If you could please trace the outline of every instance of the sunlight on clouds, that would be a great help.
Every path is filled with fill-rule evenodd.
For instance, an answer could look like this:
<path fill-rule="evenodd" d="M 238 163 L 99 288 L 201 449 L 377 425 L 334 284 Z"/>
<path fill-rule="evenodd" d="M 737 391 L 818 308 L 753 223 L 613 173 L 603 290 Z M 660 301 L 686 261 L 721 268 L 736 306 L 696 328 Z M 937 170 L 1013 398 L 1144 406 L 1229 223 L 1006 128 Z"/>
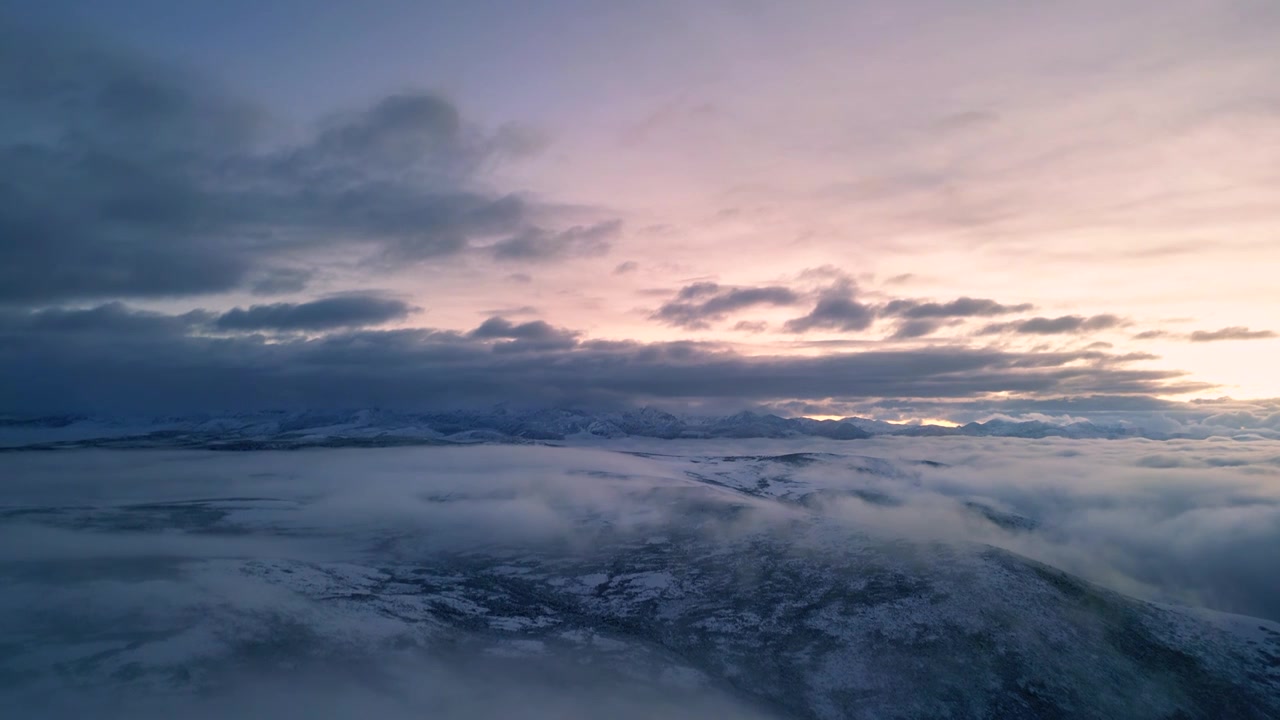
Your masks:
<path fill-rule="evenodd" d="M 1162 357 L 1162 364 L 1190 369 L 1192 379 L 1221 384 L 1221 388 L 1196 394 L 1201 397 L 1220 397 L 1224 395 L 1240 398 L 1280 398 L 1280 339 L 1265 340 L 1228 341 L 1205 343 L 1163 343 L 1157 351 Z"/>

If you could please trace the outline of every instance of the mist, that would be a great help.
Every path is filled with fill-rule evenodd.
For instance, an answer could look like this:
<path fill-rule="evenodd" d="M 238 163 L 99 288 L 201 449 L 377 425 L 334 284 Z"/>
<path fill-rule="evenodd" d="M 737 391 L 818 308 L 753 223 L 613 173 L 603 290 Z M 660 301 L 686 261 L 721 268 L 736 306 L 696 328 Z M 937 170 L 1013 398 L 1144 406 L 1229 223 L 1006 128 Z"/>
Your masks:
<path fill-rule="evenodd" d="M 869 440 L 582 441 L 565 446 L 526 445 L 241 452 L 89 450 L 1 454 L 6 503 L 0 509 L 0 634 L 7 649 L 0 663 L 0 693 L 29 717 L 78 718 L 91 706 L 99 717 L 421 717 L 781 717 L 793 714 L 683 652 L 628 625 L 626 612 L 605 626 L 571 619 L 601 602 L 604 589 L 640 603 L 669 597 L 712 562 L 728 565 L 731 592 L 749 597 L 773 573 L 771 561 L 753 559 L 754 548 L 776 548 L 782 563 L 829 563 L 840 583 L 865 584 L 869 568 L 899 566 L 922 577 L 976 573 L 988 547 L 1012 552 L 1133 597 L 1190 608 L 1280 620 L 1280 589 L 1268 550 L 1280 544 L 1280 443 L 1176 442 L 883 437 Z"/>

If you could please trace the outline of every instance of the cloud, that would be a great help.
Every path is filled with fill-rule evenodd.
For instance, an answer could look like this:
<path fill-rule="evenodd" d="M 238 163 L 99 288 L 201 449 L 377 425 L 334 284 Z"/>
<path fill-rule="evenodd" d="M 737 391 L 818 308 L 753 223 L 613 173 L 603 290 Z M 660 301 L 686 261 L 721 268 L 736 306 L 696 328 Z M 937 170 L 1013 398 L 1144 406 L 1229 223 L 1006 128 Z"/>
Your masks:
<path fill-rule="evenodd" d="M 879 316 L 901 318 L 890 338 L 896 340 L 919 338 L 935 333 L 945 322 L 974 317 L 987 317 L 1024 312 L 1035 308 L 1029 303 L 1006 305 L 990 299 L 974 298 L 965 296 L 945 303 L 912 299 L 894 299 L 876 309 Z"/>
<path fill-rule="evenodd" d="M 544 321 L 534 321 L 518 324 L 513 323 L 502 317 L 494 317 L 488 319 L 470 333 L 472 337 L 484 339 L 494 339 L 498 338 L 509 339 L 541 340 L 571 336 L 569 332 L 555 328 Z"/>
<path fill-rule="evenodd" d="M 941 325 L 940 321 L 932 319 L 911 319 L 899 323 L 890 338 L 896 340 L 918 338 L 934 333 Z"/>
<path fill-rule="evenodd" d="M 508 340 L 513 341 L 496 346 L 495 350 L 507 352 L 531 350 L 565 350 L 573 348 L 577 343 L 577 332 L 555 327 L 544 321 L 539 320 L 516 324 L 502 317 L 491 317 L 469 333 L 469 337 L 482 340 Z"/>
<path fill-rule="evenodd" d="M 1208 342 L 1238 340 L 1268 339 L 1278 337 L 1275 332 L 1267 330 L 1254 331 L 1242 326 L 1232 326 L 1213 331 L 1195 331 L 1190 334 L 1189 339 L 1193 342 Z"/>
<path fill-rule="evenodd" d="M 617 229 L 617 222 L 564 229 L 537 227 L 528 218 L 535 208 L 544 220 L 556 218 L 554 209 L 533 207 L 518 195 L 481 189 L 477 173 L 518 151 L 507 132 L 486 132 L 469 123 L 448 100 L 430 92 L 405 92 L 379 98 L 362 109 L 332 116 L 319 129 L 288 145 L 271 141 L 264 112 L 193 72 L 97 46 L 81 38 L 2 25 L 0 29 L 0 111 L 6 131 L 0 145 L 0 302 L 29 304 L 82 299 L 163 297 L 223 292 L 246 287 L 259 294 L 299 291 L 326 252 L 339 250 L 382 263 L 416 262 L 461 253 L 505 236 L 493 252 L 505 259 L 546 259 L 602 250 Z"/>
<path fill-rule="evenodd" d="M 1280 493 L 1273 483 L 1275 444 L 1169 443 L 1159 447 L 1176 461 L 1150 469 L 1136 461 L 1153 453 L 1150 441 L 1031 441 L 1002 438 L 881 438 L 850 443 L 807 440 L 627 441 L 613 448 L 516 446 L 399 448 L 301 453 L 125 453 L 106 451 L 4 454 L 7 500 L 27 511 L 0 526 L 0 554 L 6 561 L 3 628 L 18 639 L 9 658 L 29 682 L 5 689 L 8 706 L 37 708 L 40 717 L 423 717 L 617 717 L 744 717 L 742 705 L 721 694 L 747 668 L 766 690 L 738 696 L 790 717 L 807 713 L 812 687 L 771 686 L 778 663 L 721 662 L 796 643 L 793 623 L 808 622 L 843 639 L 830 655 L 832 635 L 815 631 L 797 672 L 813 664 L 894 651 L 888 679 L 899 678 L 927 652 L 949 662 L 957 648 L 972 650 L 974 629 L 1001 633 L 1026 658 L 1022 637 L 1041 655 L 1059 637 L 1086 638 L 1081 663 L 1132 663 L 1132 647 L 1116 647 L 1115 632 L 1157 648 L 1138 625 L 1148 622 L 1220 641 L 1225 635 L 1180 614 L 1121 601 L 1027 558 L 1144 599 L 1278 618 L 1280 602 L 1272 550 L 1280 540 Z M 716 653 L 705 653 L 707 634 L 680 632 L 691 625 L 719 627 Z M 906 697 L 897 686 L 877 700 L 891 712 Z M 74 680 L 66 683 L 64 658 L 83 658 Z M 1011 616 L 1034 621 L 1034 629 L 1006 626 Z M 758 621 L 794 601 L 778 623 Z M 849 697 L 843 684 L 817 697 Z M 954 684 L 941 683 L 943 701 L 954 696 Z M 1204 643 L 1175 644 L 1196 655 Z M 1178 655 L 1198 678 L 1203 667 Z M 101 637 L 119 640 L 104 656 Z M 903 643 L 885 643 L 885 633 L 900 633 Z"/>
<path fill-rule="evenodd" d="M 930 443 L 929 458 L 948 463 L 946 470 L 922 470 L 923 499 L 943 497 L 976 498 L 1038 522 L 1038 530 L 1021 534 L 994 533 L 989 541 L 1125 592 L 1165 602 L 1185 603 L 1269 618 L 1280 618 L 1278 582 L 1264 571 L 1257 555 L 1280 539 L 1280 498 L 1271 482 L 1275 446 L 1177 441 L 1158 446 L 1146 440 L 1038 442 L 987 439 L 968 442 Z M 981 536 L 971 526 L 960 536 L 976 540 Z M 909 456 L 904 448 L 890 451 L 899 458 Z M 917 502 L 907 499 L 905 516 Z"/>
<path fill-rule="evenodd" d="M 417 309 L 402 301 L 371 295 L 352 294 L 301 303 L 280 303 L 265 305 L 254 305 L 246 309 L 236 308 L 221 314 L 213 324 L 220 330 L 237 330 L 317 331 L 338 328 L 377 325 L 406 318 Z"/>
<path fill-rule="evenodd" d="M 763 718 L 747 698 L 735 699 L 687 660 L 639 635 L 606 627 L 589 612 L 555 611 L 552 623 L 515 628 L 537 604 L 470 614 L 505 591 L 472 592 L 426 580 L 408 611 L 388 614 L 380 601 L 394 597 L 365 585 L 388 576 L 375 565 L 387 562 L 403 568 L 444 568 L 458 549 L 484 557 L 494 546 L 560 553 L 570 562 L 607 564 L 606 554 L 576 552 L 576 548 L 617 551 L 599 539 L 631 538 L 633 528 L 678 529 L 682 506 L 644 514 L 645 505 L 674 482 L 638 474 L 648 468 L 626 455 L 588 451 L 548 455 L 545 448 L 489 448 L 482 453 L 454 447 L 429 456 L 403 450 L 289 459 L 290 470 L 266 453 L 222 454 L 203 473 L 192 455 L 169 463 L 158 454 L 131 458 L 68 454 L 59 459 L 81 479 L 17 458 L 22 502 L 36 507 L 81 497 L 76 524 L 10 521 L 0 524 L 0 561 L 5 563 L 2 628 L 8 636 L 34 640 L 5 659 L 39 687 L 0 688 L 6 706 L 40 718 L 264 718 L 490 718 Z M 80 668 L 75 682 L 45 685 L 43 673 L 57 674 L 58 658 L 80 656 L 103 631 L 121 639 L 120 653 Z M 85 505 L 88 474 L 120 491 L 94 509 Z M 193 508 L 202 516 L 193 524 L 135 523 L 138 519 L 185 515 Z M 74 638 L 54 630 L 74 618 L 86 632 Z M 165 693 L 147 692 L 143 684 L 157 675 L 168 681 Z M 491 575 L 487 563 L 467 567 L 477 585 Z M 210 518 L 234 495 L 227 525 Z M 246 667 L 245 658 L 267 647 L 270 660 Z M 372 556 L 360 549 L 378 534 L 387 539 Z M 100 570 L 95 576 L 62 572 L 87 563 Z M 204 502 L 167 502 L 182 496 L 210 498 L 208 514 Z M 45 567 L 49 572 L 13 572 L 15 565 Z M 581 461 L 591 459 L 585 467 L 614 477 L 588 477 Z M 404 465 L 426 459 L 428 464 L 408 473 Z M 372 591 L 352 602 L 357 587 Z M 441 631 L 456 642 L 440 643 Z"/>
<path fill-rule="evenodd" d="M 288 159 L 295 166 L 321 166 L 331 168 L 351 168 L 367 164 L 412 171 L 424 157 L 432 161 L 428 170 L 434 174 L 465 175 L 477 158 L 464 137 L 465 128 L 457 108 L 439 96 L 417 93 L 405 93 L 385 97 L 366 110 L 343 117 L 324 129 L 312 143 Z"/>
<path fill-rule="evenodd" d="M 632 273 L 639 269 L 639 264 L 634 261 L 626 261 L 617 265 L 614 269 L 613 274 L 616 275 L 622 275 Z"/>
<path fill-rule="evenodd" d="M 1034 306 L 1028 303 L 1013 305 L 1005 305 L 989 299 L 962 297 L 950 302 L 942 303 L 903 299 L 890 301 L 880 310 L 884 315 L 915 319 L 971 317 L 985 317 L 1030 311 Z"/>
<path fill-rule="evenodd" d="M 1268 330 L 1252 330 L 1243 326 L 1231 326 L 1212 331 L 1195 331 L 1188 334 L 1177 334 L 1166 331 L 1154 330 L 1141 332 L 1133 336 L 1133 340 L 1149 340 L 1162 338 L 1184 340 L 1197 343 L 1224 341 L 1269 339 L 1279 337 L 1275 332 Z"/>
<path fill-rule="evenodd" d="M 52 334 L 83 337 L 99 342 L 102 336 L 168 336 L 179 337 L 196 327 L 206 324 L 215 317 L 212 313 L 200 310 L 178 315 L 171 315 L 134 309 L 120 302 L 113 302 L 86 309 L 53 308 L 34 311 L 18 311 L 0 312 L 0 322 L 10 334 Z"/>
<path fill-rule="evenodd" d="M 250 290 L 255 295 L 277 295 L 301 292 L 315 275 L 314 271 L 300 268 L 266 268 L 260 273 L 258 278 L 251 283 Z"/>
<path fill-rule="evenodd" d="M 502 260 L 544 261 L 569 257 L 589 257 L 607 254 L 611 242 L 621 231 L 621 221 L 615 219 L 601 222 L 588 226 L 577 226 L 558 232 L 550 232 L 542 228 L 531 227 L 490 247 L 495 258 Z"/>
<path fill-rule="evenodd" d="M 1278 451 L 1275 442 L 1217 443 L 1200 441 L 1094 440 L 991 438 L 883 438 L 860 442 L 855 452 L 838 443 L 805 449 L 831 452 L 798 469 L 772 465 L 768 454 L 794 452 L 795 443 L 758 441 L 750 452 L 761 458 L 754 472 L 762 478 L 785 474 L 789 495 L 807 494 L 814 511 L 861 533 L 911 542 L 975 543 L 1002 547 L 1128 594 L 1161 602 L 1185 604 L 1280 620 L 1280 582 L 1265 568 L 1280 537 L 1280 494 L 1275 485 Z M 737 468 L 735 477 L 752 479 L 756 476 Z"/>
<path fill-rule="evenodd" d="M 709 282 L 701 282 L 686 286 L 679 291 L 675 299 L 663 305 L 652 314 L 651 318 L 670 325 L 692 329 L 703 329 L 735 312 L 760 305 L 789 306 L 799 302 L 800 296 L 794 291 L 784 286 L 728 287 Z"/>
<path fill-rule="evenodd" d="M 1102 314 L 1087 317 L 1076 315 L 1061 316 L 1052 318 L 1038 317 L 1005 323 L 989 324 L 979 332 L 983 335 L 1007 333 L 1050 335 L 1051 334 L 1073 334 L 1108 329 L 1122 325 L 1125 321 L 1116 315 Z"/>
<path fill-rule="evenodd" d="M 676 342 L 652 343 L 581 340 L 576 333 L 539 321 L 516 323 L 501 317 L 490 318 L 469 333 L 422 329 L 385 330 L 349 329 L 309 338 L 240 334 L 220 338 L 200 331 L 211 315 L 199 312 L 171 317 L 112 305 L 91 310 L 0 314 L 0 374 L 12 380 L 0 387 L 0 406 L 14 412 L 179 411 L 324 406 L 410 408 L 471 407 L 505 401 L 528 406 L 580 404 L 584 407 L 616 407 L 663 401 L 677 405 L 711 401 L 742 404 L 793 399 L 864 401 L 886 398 L 919 403 L 974 401 L 998 392 L 1026 398 L 1170 394 L 1204 387 L 1184 380 L 1179 372 L 1129 368 L 1130 358 L 1093 351 L 1020 353 L 988 349 L 927 347 L 910 350 L 853 352 L 820 356 L 742 355 L 716 344 Z M 285 318 L 298 311 L 286 305 Z"/>
<path fill-rule="evenodd" d="M 483 311 L 483 314 L 492 316 L 527 315 L 538 315 L 542 313 L 538 308 L 530 305 L 524 305 L 520 306 L 492 309 Z"/>
<path fill-rule="evenodd" d="M 831 287 L 820 294 L 818 302 L 810 313 L 804 316 L 787 321 L 784 327 L 788 332 L 803 333 L 815 330 L 834 330 L 843 332 L 865 330 L 874 322 L 876 315 L 874 308 L 856 301 L 854 285 L 846 280 L 839 280 Z"/>

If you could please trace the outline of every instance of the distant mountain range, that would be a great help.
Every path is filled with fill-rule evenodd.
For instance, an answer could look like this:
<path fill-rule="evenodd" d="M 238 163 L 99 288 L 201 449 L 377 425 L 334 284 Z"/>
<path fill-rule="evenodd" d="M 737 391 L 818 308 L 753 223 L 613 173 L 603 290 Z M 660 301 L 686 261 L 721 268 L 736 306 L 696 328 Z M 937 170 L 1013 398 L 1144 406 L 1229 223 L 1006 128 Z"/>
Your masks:
<path fill-rule="evenodd" d="M 966 436 L 1102 438 L 1139 437 L 1166 439 L 1129 426 L 1102 426 L 1087 422 L 1056 424 L 1037 421 L 1018 422 L 996 419 L 953 427 L 927 424 L 897 424 L 857 417 L 834 420 L 783 417 L 747 411 L 720 417 L 682 417 L 652 408 L 616 412 L 594 413 L 571 409 L 517 410 L 500 407 L 481 411 L 397 412 L 372 409 L 345 411 L 267 411 L 237 414 L 136 418 L 117 418 L 75 415 L 32 417 L 0 416 L 0 448 L 115 447 L 196 447 L 218 449 L 278 449 L 318 446 L 372 446 L 498 442 L 552 442 L 575 438 L 619 438 L 632 436 L 671 439 L 818 437 L 840 440 L 858 440 L 880 435 L 911 436 Z"/>

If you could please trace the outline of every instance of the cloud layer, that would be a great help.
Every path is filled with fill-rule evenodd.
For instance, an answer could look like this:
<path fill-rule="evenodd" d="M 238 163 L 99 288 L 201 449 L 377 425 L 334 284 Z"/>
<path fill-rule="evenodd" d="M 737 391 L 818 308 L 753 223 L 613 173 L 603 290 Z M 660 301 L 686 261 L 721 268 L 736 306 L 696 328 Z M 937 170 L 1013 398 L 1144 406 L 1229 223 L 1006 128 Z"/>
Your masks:
<path fill-rule="evenodd" d="M 408 317 L 415 309 L 403 301 L 367 295 L 348 295 L 301 303 L 278 303 L 266 305 L 254 305 L 246 309 L 236 308 L 219 315 L 214 322 L 215 327 L 221 330 L 241 331 L 266 330 L 300 331 L 330 330 L 336 328 L 378 325 Z"/>
<path fill-rule="evenodd" d="M 675 299 L 662 305 L 653 315 L 653 319 L 669 324 L 693 330 L 709 328 L 712 322 L 721 321 L 731 314 L 746 309 L 759 306 L 790 306 L 799 302 L 801 296 L 792 289 L 782 286 L 738 287 L 724 287 L 712 282 L 701 282 L 682 287 Z"/>
<path fill-rule="evenodd" d="M 299 330 L 380 323 L 409 312 L 399 301 L 349 296 L 299 305 L 277 304 L 215 315 L 200 310 L 176 316 L 136 310 L 115 303 L 85 310 L 50 310 L 0 314 L 0 371 L 17 380 L 0 390 L 0 406 L 26 412 L 103 410 L 156 411 L 288 407 L 431 407 L 472 406 L 506 401 L 536 405 L 624 406 L 663 400 L 682 405 L 707 401 L 747 404 L 765 401 L 892 398 L 902 401 L 971 400 L 999 392 L 1035 397 L 1085 394 L 1142 396 L 1197 387 L 1174 372 L 1133 368 L 1131 359 L 1094 350 L 1025 353 L 1008 350 L 953 348 L 867 351 L 819 356 L 749 356 L 712 343 L 645 343 L 590 340 L 541 320 L 519 323 L 494 316 L 467 333 L 439 330 L 343 330 L 305 339 L 219 332 L 227 330 Z"/>
<path fill-rule="evenodd" d="M 996 102 L 966 83 L 974 107 L 939 108 L 938 92 L 883 99 L 883 115 L 848 117 L 818 102 L 857 77 L 813 75 L 816 89 L 769 100 L 710 83 L 713 99 L 642 92 L 592 113 L 538 105 L 564 93 L 493 89 L 449 95 L 379 76 L 361 80 L 358 93 L 331 93 L 327 76 L 306 96 L 261 92 L 261 56 L 249 52 L 239 67 L 132 51 L 122 9 L 99 22 L 102 36 L 64 31 L 19 12 L 0 22 L 0 314 L 0 362 L 23 381 L 0 397 L 0 411 L 158 407 L 160 397 L 235 405 L 259 397 L 286 405 L 335 402 L 330 382 L 345 377 L 346 404 L 382 403 L 390 392 L 368 367 L 427 388 L 439 377 L 446 390 L 408 394 L 427 402 L 720 403 L 737 382 L 740 404 L 798 408 L 875 407 L 888 413 L 969 403 L 1001 414 L 1013 405 L 1205 391 L 1220 380 L 1204 370 L 1212 356 L 1232 375 L 1266 375 L 1231 351 L 1233 341 L 1251 340 L 1256 354 L 1276 347 L 1253 298 L 1207 323 L 1174 299 L 1155 306 L 1110 301 L 1130 284 L 1108 276 L 1078 292 L 1038 276 L 973 267 L 984 252 L 1052 272 L 1087 255 L 1099 273 L 1123 259 L 1155 265 L 1206 246 L 1151 234 L 1133 248 L 1088 256 L 1089 237 L 1062 247 L 1063 219 L 1103 229 L 1120 210 L 1090 204 L 1095 193 L 1138 209 L 1162 198 L 1209 197 L 1196 186 L 1136 198 L 1079 184 L 1116 167 L 1089 167 L 1142 127 L 1098 122 L 1096 95 L 1073 99 L 1061 115 L 1098 136 L 1097 146 L 1068 147 L 1027 96 Z M 864 52 L 835 27 L 864 27 L 861 9 L 802 10 L 787 17 L 838 50 Z M 1265 137 L 1262 106 L 1232 107 L 1221 127 L 1194 113 L 1185 117 L 1187 137 Z M 1070 12 L 1012 19 L 993 3 L 973 15 L 1048 41 L 1048 17 L 1084 22 Z M 906 38 L 968 21 L 908 7 L 893 23 Z M 798 57 L 758 66 L 755 49 L 739 48 L 731 67 L 748 78 L 806 64 Z M 144 368 L 170 388 L 136 393 L 84 386 L 99 371 L 130 388 L 143 382 L 129 368 Z M 915 64 L 933 54 L 913 52 L 886 65 L 917 70 L 919 83 L 951 83 Z M 763 8 L 743 12 L 743 21 L 771 29 L 782 19 Z M 227 393 L 175 389 L 178 378 L 221 383 Z M 1215 13 L 1176 3 L 1177 23 Z M 792 133 L 795 116 L 813 118 L 813 135 Z M 1180 63 L 1164 76 L 1178 88 L 1190 82 Z M 1130 339 L 1170 358 L 1124 351 Z M 526 118 L 553 123 L 543 128 L 501 123 Z M 540 322 L 512 321 L 536 306 Z M 1134 31 L 1145 11 L 1117 22 Z M 1062 199 L 1049 208 L 1030 193 Z M 1125 154 L 1115 165 L 1146 167 Z M 1048 157 L 1066 164 L 1047 176 Z M 987 67 L 958 77 L 992 77 Z M 1184 157 L 1171 145 L 1159 157 Z"/>
<path fill-rule="evenodd" d="M 604 252 L 620 224 L 615 220 L 557 231 L 534 222 L 533 214 L 548 215 L 517 195 L 482 189 L 483 169 L 525 149 L 508 134 L 484 131 L 467 122 L 452 103 L 435 93 L 407 92 L 387 95 L 354 112 L 336 115 L 312 132 L 281 142 L 264 110 L 240 100 L 195 73 L 95 45 L 68 35 L 32 35 L 7 25 L 0 28 L 0 111 L 5 117 L 0 158 L 0 302 L 26 303 L 107 298 L 168 297 L 222 292 L 246 287 L 263 294 L 303 289 L 311 267 L 353 254 L 373 263 L 410 263 L 459 254 L 485 244 L 502 260 L 540 260 Z"/>

